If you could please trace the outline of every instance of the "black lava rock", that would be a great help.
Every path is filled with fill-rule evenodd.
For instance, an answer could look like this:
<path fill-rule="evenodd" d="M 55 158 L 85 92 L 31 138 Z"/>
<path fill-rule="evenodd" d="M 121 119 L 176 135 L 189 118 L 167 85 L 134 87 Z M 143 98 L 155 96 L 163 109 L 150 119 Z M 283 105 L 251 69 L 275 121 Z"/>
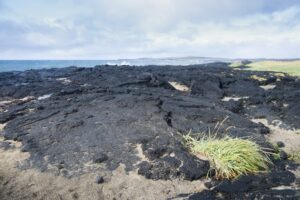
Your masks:
<path fill-rule="evenodd" d="M 232 100 L 228 100 L 230 101 L 224 103 L 225 107 L 226 108 L 232 112 L 237 113 L 238 113 L 242 112 L 243 106 L 243 104 L 241 100 L 237 101 L 235 101 L 231 99 Z"/>
<path fill-rule="evenodd" d="M 100 163 L 104 162 L 108 160 L 108 156 L 107 155 L 103 153 L 100 153 L 96 155 L 94 159 L 94 163 Z"/>
<path fill-rule="evenodd" d="M 263 124 L 261 123 L 259 123 L 260 129 L 260 134 L 269 134 L 270 133 L 270 129 Z"/>
<path fill-rule="evenodd" d="M 216 170 L 214 169 L 210 169 L 208 173 L 209 178 L 210 177 L 214 177 L 216 174 Z"/>
<path fill-rule="evenodd" d="M 103 176 L 97 176 L 95 182 L 95 183 L 100 184 L 104 183 L 105 180 L 104 180 Z"/>
<path fill-rule="evenodd" d="M 279 141 L 276 143 L 279 148 L 285 147 L 285 144 L 281 141 Z"/>
<path fill-rule="evenodd" d="M 142 175 L 149 179 L 151 178 L 152 174 L 151 172 L 152 166 L 151 164 L 145 161 L 141 162 L 139 165 L 138 174 Z"/>
<path fill-rule="evenodd" d="M 188 199 L 189 200 L 215 200 L 217 199 L 215 195 L 210 191 L 209 190 L 205 190 L 202 192 L 196 193 L 191 195 Z"/>
<path fill-rule="evenodd" d="M 218 185 L 216 186 L 214 190 L 221 192 L 230 193 L 244 192 L 248 191 L 251 186 L 251 184 L 250 184 L 252 180 L 251 177 L 248 177 L 245 176 L 241 177 L 237 180 L 231 182 L 231 181 L 226 180 L 222 182 Z"/>
<path fill-rule="evenodd" d="M 247 65 L 252 63 L 252 61 L 248 60 L 242 60 L 241 63 L 243 65 Z"/>
<path fill-rule="evenodd" d="M 11 144 L 11 142 L 7 141 L 0 141 L 0 148 L 4 150 L 7 150 L 15 148 L 15 145 Z"/>
<path fill-rule="evenodd" d="M 281 150 L 279 153 L 281 159 L 283 160 L 287 160 L 288 159 L 288 155 L 285 151 Z"/>
<path fill-rule="evenodd" d="M 213 179 L 209 181 L 204 183 L 205 187 L 208 187 L 206 188 L 211 189 L 213 187 L 214 187 L 219 184 L 219 181 L 218 181 L 214 179 Z"/>

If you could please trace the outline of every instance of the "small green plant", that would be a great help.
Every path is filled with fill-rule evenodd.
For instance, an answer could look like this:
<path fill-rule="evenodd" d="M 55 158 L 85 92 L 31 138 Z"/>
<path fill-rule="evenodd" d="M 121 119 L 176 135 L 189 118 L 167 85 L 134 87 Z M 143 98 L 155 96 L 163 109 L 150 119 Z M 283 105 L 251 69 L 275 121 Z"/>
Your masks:
<path fill-rule="evenodd" d="M 271 146 L 272 144 L 274 152 L 272 153 L 270 153 L 270 155 L 273 160 L 280 160 L 280 150 L 279 146 L 275 143 L 270 143 Z"/>
<path fill-rule="evenodd" d="M 215 137 L 207 136 L 200 139 L 196 139 L 189 134 L 184 136 L 184 140 L 194 154 L 204 156 L 209 160 L 211 165 L 216 171 L 215 178 L 220 179 L 233 179 L 238 177 L 242 175 L 252 174 L 269 170 L 268 169 L 268 166 L 271 162 L 266 152 L 259 145 L 252 141 L 247 139 L 233 138 L 227 136 L 219 139 Z"/>
<path fill-rule="evenodd" d="M 273 159 L 273 160 L 277 161 L 281 159 L 280 156 L 280 154 L 278 153 L 272 153 L 271 155 Z"/>

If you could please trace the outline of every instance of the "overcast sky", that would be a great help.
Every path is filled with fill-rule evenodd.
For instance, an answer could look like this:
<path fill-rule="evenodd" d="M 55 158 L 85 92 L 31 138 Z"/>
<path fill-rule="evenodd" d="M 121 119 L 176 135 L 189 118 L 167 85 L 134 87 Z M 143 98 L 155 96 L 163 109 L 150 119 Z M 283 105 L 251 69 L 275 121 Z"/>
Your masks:
<path fill-rule="evenodd" d="M 300 57 L 300 0 L 294 0 L 164 0 L 0 0 L 0 59 L 103 59 L 153 57 L 188 56 L 222 57 L 227 58 L 291 58 Z"/>

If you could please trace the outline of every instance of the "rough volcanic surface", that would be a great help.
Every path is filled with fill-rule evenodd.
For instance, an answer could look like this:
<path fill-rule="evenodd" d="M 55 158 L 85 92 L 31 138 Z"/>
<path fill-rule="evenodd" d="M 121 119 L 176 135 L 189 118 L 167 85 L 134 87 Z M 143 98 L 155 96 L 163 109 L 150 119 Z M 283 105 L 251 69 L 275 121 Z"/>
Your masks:
<path fill-rule="evenodd" d="M 279 77 L 269 72 L 256 72 L 232 70 L 223 62 L 203 65 L 187 66 L 149 66 L 143 67 L 121 66 L 97 66 L 93 68 L 75 68 L 33 70 L 22 72 L 10 72 L 0 73 L 0 124 L 7 124 L 2 132 L 5 139 L 22 142 L 21 151 L 30 153 L 30 157 L 19 165 L 20 170 L 32 168 L 71 178 L 88 172 L 113 171 L 123 164 L 127 172 L 137 171 L 139 175 L 155 180 L 167 180 L 182 179 L 192 181 L 205 177 L 209 169 L 209 161 L 202 160 L 191 154 L 182 143 L 182 135 L 190 131 L 194 133 L 204 133 L 214 128 L 217 123 L 227 118 L 219 132 L 220 137 L 226 134 L 236 137 L 249 137 L 264 146 L 270 147 L 265 138 L 270 131 L 263 123 L 254 123 L 253 119 L 265 119 L 270 122 L 278 119 L 285 128 L 300 129 L 300 80 L 287 75 Z M 270 173 L 257 176 L 243 177 L 235 182 L 226 181 L 213 183 L 212 189 L 200 193 L 181 195 L 177 197 L 193 199 L 256 199 L 280 199 L 284 198 L 297 199 L 299 195 L 299 179 L 288 170 L 297 168 L 296 164 L 288 161 L 281 161 L 273 166 Z M 189 91 L 181 91 L 169 82 L 175 82 L 187 87 Z M 1 142 L 0 148 L 11 148 L 9 143 Z M 276 86 L 267 90 L 263 87 L 271 84 Z M 263 81 L 259 81 L 252 76 L 264 77 Z M 281 186 L 287 186 L 284 190 L 273 189 Z M 227 132 L 222 131 L 230 127 Z"/>

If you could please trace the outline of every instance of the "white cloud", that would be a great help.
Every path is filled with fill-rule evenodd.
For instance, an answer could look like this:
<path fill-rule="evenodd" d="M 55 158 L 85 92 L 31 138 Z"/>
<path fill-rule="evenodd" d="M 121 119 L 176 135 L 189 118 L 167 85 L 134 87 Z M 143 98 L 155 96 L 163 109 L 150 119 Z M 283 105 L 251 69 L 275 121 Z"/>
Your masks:
<path fill-rule="evenodd" d="M 280 12 L 278 11 L 273 13 L 252 15 L 248 17 L 230 20 L 226 23 L 209 22 L 200 24 L 186 23 L 179 24 L 175 29 L 165 33 L 150 33 L 151 42 L 148 46 L 151 48 L 165 47 L 165 49 L 172 48 L 177 50 L 174 51 L 181 51 L 182 48 L 189 53 L 195 55 L 241 57 L 299 57 L 299 54 L 295 47 L 300 47 L 300 23 L 295 23 L 297 20 L 300 13 L 300 7 L 294 7 Z M 226 49 L 226 52 L 220 52 L 219 49 Z"/>
<path fill-rule="evenodd" d="M 77 0 L 54 0 L 50 2 L 45 0 L 35 1 L 0 0 L 0 7 L 11 10 L 0 16 L 0 59 L 15 58 L 64 58 L 68 59 L 77 58 L 86 59 L 154 56 L 158 57 L 165 56 L 195 56 L 230 57 L 300 57 L 299 49 L 300 45 L 300 2 L 293 0 L 288 1 L 280 0 L 255 0 L 251 1 L 229 0 L 188 0 L 151 0 L 146 1 L 134 0 L 112 0 L 108 1 L 94 0 L 81 1 Z"/>

